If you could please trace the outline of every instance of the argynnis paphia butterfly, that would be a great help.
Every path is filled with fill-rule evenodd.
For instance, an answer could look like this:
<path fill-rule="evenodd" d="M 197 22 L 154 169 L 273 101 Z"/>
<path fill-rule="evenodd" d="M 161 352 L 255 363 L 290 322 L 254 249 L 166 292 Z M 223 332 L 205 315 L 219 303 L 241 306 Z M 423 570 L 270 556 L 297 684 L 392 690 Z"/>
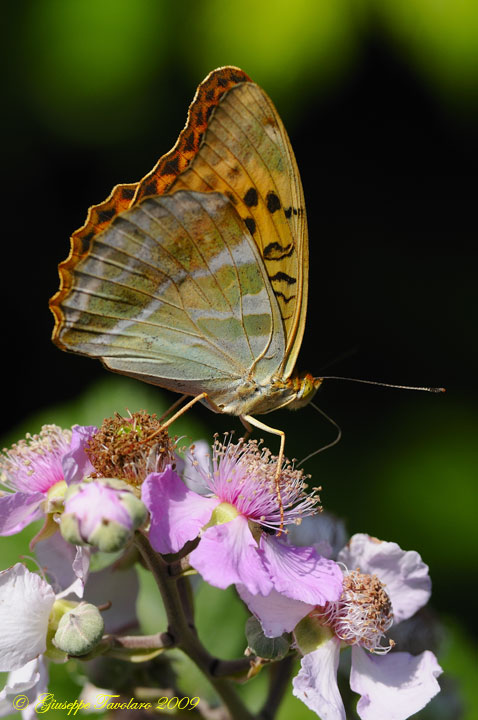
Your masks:
<path fill-rule="evenodd" d="M 106 201 L 90 209 L 86 224 L 72 235 L 70 256 L 59 266 L 61 287 L 49 304 L 56 320 L 52 340 L 62 349 L 99 358 L 107 368 L 197 398 L 214 411 L 240 416 L 247 428 L 252 425 L 281 435 L 281 458 L 284 445 L 284 432 L 264 425 L 253 416 L 285 406 L 297 408 L 310 400 L 322 380 L 293 370 L 304 332 L 308 277 L 308 240 L 303 192 L 297 165 L 286 131 L 270 98 L 240 69 L 226 66 L 212 72 L 199 86 L 189 110 L 187 123 L 173 149 L 160 159 L 153 171 L 137 184 L 117 185 Z"/>

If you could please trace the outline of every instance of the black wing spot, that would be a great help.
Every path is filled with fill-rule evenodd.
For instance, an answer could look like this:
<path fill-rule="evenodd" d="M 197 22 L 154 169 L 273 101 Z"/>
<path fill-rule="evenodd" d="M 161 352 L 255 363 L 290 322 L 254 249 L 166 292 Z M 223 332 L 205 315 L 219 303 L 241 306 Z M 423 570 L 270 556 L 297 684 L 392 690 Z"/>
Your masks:
<path fill-rule="evenodd" d="M 292 213 L 292 207 L 290 207 L 285 209 L 284 210 L 285 216 L 288 220 L 291 217 Z"/>
<path fill-rule="evenodd" d="M 249 188 L 244 197 L 244 201 L 247 206 L 250 207 L 257 206 L 258 204 L 258 196 L 257 191 L 254 187 L 250 187 L 252 188 Z"/>
<path fill-rule="evenodd" d="M 246 218 L 245 219 L 245 223 L 248 229 L 252 236 L 255 233 L 256 229 L 256 224 L 253 218 L 249 217 L 248 217 Z"/>
<path fill-rule="evenodd" d="M 84 236 L 80 238 L 82 249 L 82 253 L 85 253 L 89 251 L 91 243 L 95 235 L 94 231 L 91 231 L 91 232 Z"/>
<path fill-rule="evenodd" d="M 133 198 L 135 191 L 133 188 L 129 188 L 123 187 L 121 190 L 121 195 L 124 200 L 130 200 Z"/>
<path fill-rule="evenodd" d="M 288 285 L 295 284 L 297 280 L 286 273 L 280 271 L 273 276 L 269 277 L 271 281 L 283 281 L 287 283 Z"/>
<path fill-rule="evenodd" d="M 114 217 L 116 213 L 116 209 L 114 208 L 108 208 L 110 209 L 105 209 L 98 212 L 98 221 L 101 223 L 105 222 L 109 220 Z"/>
<path fill-rule="evenodd" d="M 294 245 L 290 242 L 285 248 L 277 242 L 272 242 L 265 247 L 263 253 L 264 258 L 269 261 L 276 260 L 280 260 L 293 254 L 294 250 Z"/>
<path fill-rule="evenodd" d="M 292 300 L 296 298 L 296 295 L 292 295 L 288 297 L 285 296 L 284 293 L 283 293 L 279 291 L 274 291 L 276 297 L 278 298 L 280 297 L 283 301 L 286 304 L 290 302 Z"/>
<path fill-rule="evenodd" d="M 227 173 L 227 177 L 234 185 L 236 182 L 239 175 L 240 177 L 240 170 L 238 166 L 237 165 L 235 166 L 230 168 Z"/>
<path fill-rule="evenodd" d="M 270 191 L 267 195 L 266 200 L 267 208 L 271 214 L 280 209 L 281 205 L 280 201 L 278 197 L 274 192 Z"/>
<path fill-rule="evenodd" d="M 227 193 L 225 193 L 229 200 L 235 205 L 237 205 L 237 201 L 238 202 L 236 197 L 232 192 L 228 191 L 225 192 Z"/>
<path fill-rule="evenodd" d="M 157 194 L 157 188 L 155 180 L 154 179 L 152 180 L 146 184 L 143 190 L 145 195 L 153 195 Z"/>
<path fill-rule="evenodd" d="M 185 140 L 184 146 L 185 150 L 192 151 L 195 149 L 195 136 L 193 131 L 191 131 Z"/>
<path fill-rule="evenodd" d="M 179 158 L 180 157 L 176 156 L 167 161 L 164 166 L 162 172 L 164 174 L 177 174 L 179 170 Z"/>

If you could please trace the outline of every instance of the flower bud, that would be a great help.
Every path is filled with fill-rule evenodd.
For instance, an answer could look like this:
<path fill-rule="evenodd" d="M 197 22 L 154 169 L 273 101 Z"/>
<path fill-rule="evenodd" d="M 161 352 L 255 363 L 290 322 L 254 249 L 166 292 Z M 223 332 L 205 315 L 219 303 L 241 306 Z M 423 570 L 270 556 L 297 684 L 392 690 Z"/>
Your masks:
<path fill-rule="evenodd" d="M 60 530 L 65 540 L 77 545 L 89 544 L 104 552 L 114 552 L 124 547 L 136 529 L 144 523 L 147 517 L 147 508 L 124 481 L 112 478 L 99 478 L 70 485 L 65 496 L 65 510 L 61 518 Z"/>
<path fill-rule="evenodd" d="M 104 622 L 100 612 L 96 606 L 85 602 L 81 602 L 73 609 L 63 615 L 60 620 L 53 641 L 54 645 L 59 649 L 69 655 L 76 656 L 84 655 L 92 650 L 102 638 L 104 629 Z"/>

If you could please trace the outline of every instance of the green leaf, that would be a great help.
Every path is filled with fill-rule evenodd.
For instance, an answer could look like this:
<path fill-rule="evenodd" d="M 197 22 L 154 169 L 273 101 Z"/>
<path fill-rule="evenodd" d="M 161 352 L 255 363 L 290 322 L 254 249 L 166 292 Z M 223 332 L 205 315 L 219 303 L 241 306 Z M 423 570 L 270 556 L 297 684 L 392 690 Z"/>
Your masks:
<path fill-rule="evenodd" d="M 251 616 L 246 623 L 246 635 L 249 647 L 259 657 L 272 660 L 279 660 L 285 657 L 289 651 L 291 641 L 289 634 L 284 634 L 279 637 L 273 638 L 269 638 L 265 636 L 259 622 L 255 617 Z"/>

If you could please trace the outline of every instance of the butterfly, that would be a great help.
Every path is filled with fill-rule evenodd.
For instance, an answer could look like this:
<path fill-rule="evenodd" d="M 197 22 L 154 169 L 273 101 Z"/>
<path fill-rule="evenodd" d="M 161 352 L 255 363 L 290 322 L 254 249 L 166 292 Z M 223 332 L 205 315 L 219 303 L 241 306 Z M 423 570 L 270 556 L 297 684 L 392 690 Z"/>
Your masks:
<path fill-rule="evenodd" d="M 108 369 L 193 397 L 188 406 L 199 400 L 214 411 L 239 416 L 249 430 L 251 425 L 281 436 L 280 459 L 284 450 L 284 433 L 259 421 L 255 416 L 283 407 L 296 408 L 308 403 L 323 380 L 294 370 L 304 332 L 308 281 L 308 239 L 304 197 L 298 167 L 284 126 L 269 96 L 240 69 L 231 66 L 213 70 L 199 86 L 176 144 L 139 183 L 117 185 L 106 201 L 90 208 L 85 225 L 72 235 L 70 255 L 59 265 L 60 289 L 49 302 L 56 321 L 52 340 L 62 349 L 100 359 Z"/>

